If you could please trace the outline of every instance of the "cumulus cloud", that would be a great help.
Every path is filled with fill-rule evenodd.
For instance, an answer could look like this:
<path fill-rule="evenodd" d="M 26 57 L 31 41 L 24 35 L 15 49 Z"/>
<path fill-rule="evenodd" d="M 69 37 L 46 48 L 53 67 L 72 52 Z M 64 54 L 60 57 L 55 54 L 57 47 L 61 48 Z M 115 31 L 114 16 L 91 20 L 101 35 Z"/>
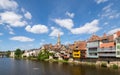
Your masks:
<path fill-rule="evenodd" d="M 35 40 L 24 36 L 16 36 L 9 39 L 12 40 L 22 42 L 31 42 Z"/>
<path fill-rule="evenodd" d="M 22 21 L 22 16 L 18 14 L 14 13 L 16 12 L 11 11 L 7 11 L 3 13 L 0 13 L 0 19 L 1 17 L 0 22 L 4 24 L 4 23 L 9 25 L 13 27 L 21 27 L 26 25 L 27 24 L 26 21 Z"/>
<path fill-rule="evenodd" d="M 109 1 L 107 0 L 96 0 L 94 1 L 98 4 L 103 3 Z"/>
<path fill-rule="evenodd" d="M 32 16 L 30 12 L 27 12 L 24 14 L 25 18 L 30 19 L 32 18 Z"/>
<path fill-rule="evenodd" d="M 96 20 L 91 21 L 93 22 L 87 23 L 84 25 L 78 28 L 75 28 L 71 29 L 71 32 L 74 34 L 89 34 L 97 32 L 100 28 L 99 26 L 98 28 L 99 20 L 95 19 Z"/>
<path fill-rule="evenodd" d="M 37 34 L 39 34 L 48 32 L 48 30 L 47 26 L 39 24 L 38 25 L 34 25 L 32 28 L 30 25 L 26 26 L 25 30 L 32 33 Z"/>
<path fill-rule="evenodd" d="M 54 27 L 51 27 L 52 31 L 49 36 L 56 37 L 58 37 L 58 34 L 63 35 L 65 33 L 63 32 L 58 29 Z"/>
<path fill-rule="evenodd" d="M 109 31 L 107 34 L 112 34 L 118 31 L 120 31 L 120 28 L 116 28 L 114 29 Z"/>
<path fill-rule="evenodd" d="M 73 18 L 75 14 L 74 13 L 66 12 L 66 15 L 70 17 L 71 18 Z"/>
<path fill-rule="evenodd" d="M 70 30 L 72 28 L 74 24 L 72 20 L 73 19 L 54 19 L 54 22 L 60 26 L 66 28 Z"/>
<path fill-rule="evenodd" d="M 12 10 L 17 8 L 18 6 L 18 4 L 13 0 L 0 0 L 0 9 L 4 9 L 8 10 L 12 9 Z"/>

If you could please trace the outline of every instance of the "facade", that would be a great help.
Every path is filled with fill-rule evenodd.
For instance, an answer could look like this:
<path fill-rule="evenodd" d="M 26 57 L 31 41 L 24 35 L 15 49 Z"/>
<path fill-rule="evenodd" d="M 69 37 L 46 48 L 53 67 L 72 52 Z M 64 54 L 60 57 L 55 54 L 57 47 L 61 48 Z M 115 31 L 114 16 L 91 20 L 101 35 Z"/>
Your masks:
<path fill-rule="evenodd" d="M 86 42 L 84 41 L 77 41 L 75 42 L 74 43 L 73 56 L 75 58 L 86 58 Z"/>
<path fill-rule="evenodd" d="M 98 58 L 98 51 L 100 42 L 98 41 L 100 41 L 100 37 L 96 35 L 92 35 L 88 41 L 87 42 L 87 58 Z"/>
<path fill-rule="evenodd" d="M 80 50 L 73 50 L 73 58 L 80 58 L 81 54 L 80 56 Z"/>
<path fill-rule="evenodd" d="M 100 47 L 98 51 L 98 54 L 99 58 L 120 58 L 120 31 L 117 32 L 112 35 L 108 35 L 104 34 L 101 38 L 100 43 Z"/>
<path fill-rule="evenodd" d="M 120 31 L 116 32 L 114 35 L 116 38 L 116 57 L 119 58 L 120 58 Z"/>
<path fill-rule="evenodd" d="M 116 39 L 116 57 L 120 57 L 120 37 Z"/>
<path fill-rule="evenodd" d="M 115 58 L 116 56 L 116 47 L 114 39 L 114 36 L 112 35 L 108 35 L 108 37 L 105 33 L 102 38 L 101 36 L 99 51 L 98 49 L 98 54 L 99 58 Z"/>
<path fill-rule="evenodd" d="M 25 57 L 36 56 L 34 57 L 38 56 L 38 55 L 40 51 L 40 49 L 33 49 L 29 50 L 25 50 L 25 51 L 22 56 L 23 57 Z"/>
<path fill-rule="evenodd" d="M 16 57 L 15 56 L 15 52 L 13 51 L 11 51 L 10 56 L 12 58 Z"/>

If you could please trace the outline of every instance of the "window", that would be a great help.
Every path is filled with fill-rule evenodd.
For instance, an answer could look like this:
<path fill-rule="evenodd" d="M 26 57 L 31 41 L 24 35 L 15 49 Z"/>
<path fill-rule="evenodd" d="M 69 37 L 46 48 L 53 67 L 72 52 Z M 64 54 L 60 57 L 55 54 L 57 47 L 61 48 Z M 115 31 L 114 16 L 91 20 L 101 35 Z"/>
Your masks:
<path fill-rule="evenodd" d="M 74 56 L 79 56 L 79 54 L 74 54 Z"/>
<path fill-rule="evenodd" d="M 109 42 L 108 39 L 103 39 L 102 42 L 104 43 L 108 43 Z"/>
<path fill-rule="evenodd" d="M 117 51 L 117 55 L 120 55 L 120 51 Z"/>
<path fill-rule="evenodd" d="M 117 38 L 117 43 L 120 43 L 120 37 Z"/>
<path fill-rule="evenodd" d="M 120 44 L 117 44 L 117 49 L 120 50 Z"/>

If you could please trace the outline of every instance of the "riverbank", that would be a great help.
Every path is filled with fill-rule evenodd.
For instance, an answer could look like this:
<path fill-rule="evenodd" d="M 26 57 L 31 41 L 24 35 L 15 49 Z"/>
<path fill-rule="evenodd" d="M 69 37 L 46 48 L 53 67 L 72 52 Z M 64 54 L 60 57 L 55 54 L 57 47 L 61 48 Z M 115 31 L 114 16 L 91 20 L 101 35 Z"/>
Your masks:
<path fill-rule="evenodd" d="M 73 64 L 79 64 L 83 65 L 94 66 L 104 68 L 117 69 L 118 70 L 119 69 L 120 71 L 120 61 L 113 61 L 108 63 L 108 61 L 104 61 L 90 62 L 84 62 L 86 61 L 82 62 L 84 61 L 72 60 L 73 61 L 69 60 L 63 60 L 51 59 L 47 59 L 44 61 L 53 62 L 59 62 Z"/>
<path fill-rule="evenodd" d="M 68 63 L 71 64 L 79 64 L 83 65 L 94 66 L 104 68 L 116 69 L 120 69 L 120 61 L 109 61 L 111 62 L 105 61 L 100 61 L 92 62 L 92 60 L 88 62 L 89 61 L 84 61 L 76 60 L 72 59 L 72 58 L 68 60 L 60 59 L 49 59 L 39 60 L 36 58 L 24 58 L 26 61 L 26 59 L 34 61 L 41 61 L 54 62 Z"/>

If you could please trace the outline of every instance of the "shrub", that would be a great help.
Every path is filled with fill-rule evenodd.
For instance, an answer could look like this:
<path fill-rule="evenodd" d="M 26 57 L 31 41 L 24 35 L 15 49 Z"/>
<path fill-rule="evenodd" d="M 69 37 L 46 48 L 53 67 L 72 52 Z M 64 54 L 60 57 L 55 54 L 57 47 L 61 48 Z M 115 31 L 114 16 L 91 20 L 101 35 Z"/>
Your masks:
<path fill-rule="evenodd" d="M 107 64 L 106 63 L 102 63 L 101 66 L 102 67 L 107 67 Z"/>
<path fill-rule="evenodd" d="M 114 64 L 112 66 L 113 69 L 118 69 L 118 65 Z"/>
<path fill-rule="evenodd" d="M 38 60 L 42 60 L 49 59 L 49 56 L 53 54 L 48 53 L 50 52 L 46 50 L 41 51 L 38 55 Z"/>

